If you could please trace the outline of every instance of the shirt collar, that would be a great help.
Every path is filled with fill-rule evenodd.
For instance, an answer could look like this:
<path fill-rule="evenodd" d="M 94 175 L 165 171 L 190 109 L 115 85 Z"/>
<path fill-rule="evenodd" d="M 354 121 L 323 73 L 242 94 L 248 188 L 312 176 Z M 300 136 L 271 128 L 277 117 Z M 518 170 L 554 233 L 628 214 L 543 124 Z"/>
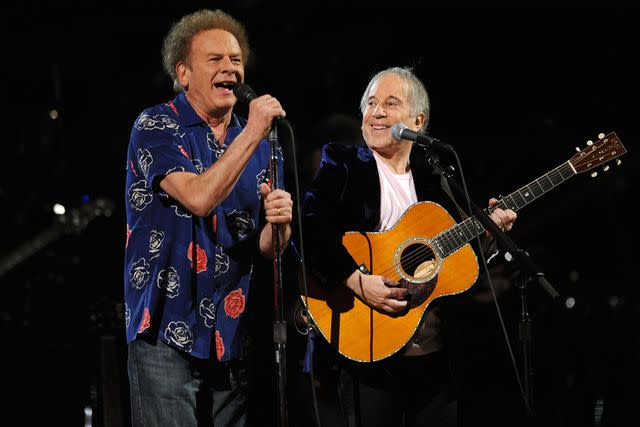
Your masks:
<path fill-rule="evenodd" d="M 179 120 L 183 126 L 188 127 L 206 125 L 206 123 L 195 111 L 186 98 L 185 92 L 180 92 L 171 103 L 172 103 L 175 108 Z M 232 113 L 231 121 L 229 127 L 241 127 L 241 124 L 235 113 Z"/>

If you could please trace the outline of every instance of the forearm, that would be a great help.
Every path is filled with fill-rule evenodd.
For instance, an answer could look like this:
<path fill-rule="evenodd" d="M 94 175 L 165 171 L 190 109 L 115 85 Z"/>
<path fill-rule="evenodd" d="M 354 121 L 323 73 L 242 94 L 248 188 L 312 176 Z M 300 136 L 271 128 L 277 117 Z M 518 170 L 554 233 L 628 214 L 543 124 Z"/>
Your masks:
<path fill-rule="evenodd" d="M 353 291 L 358 297 L 362 298 L 363 296 L 362 278 L 362 274 L 359 270 L 355 270 L 344 282 L 344 285 Z"/>
<path fill-rule="evenodd" d="M 260 140 L 241 134 L 219 159 L 207 170 L 203 173 L 198 175 L 193 173 L 175 172 L 170 174 L 160 181 L 160 187 L 168 194 L 179 202 L 194 215 L 201 216 L 206 216 L 227 197 L 237 182 L 258 145 Z"/>

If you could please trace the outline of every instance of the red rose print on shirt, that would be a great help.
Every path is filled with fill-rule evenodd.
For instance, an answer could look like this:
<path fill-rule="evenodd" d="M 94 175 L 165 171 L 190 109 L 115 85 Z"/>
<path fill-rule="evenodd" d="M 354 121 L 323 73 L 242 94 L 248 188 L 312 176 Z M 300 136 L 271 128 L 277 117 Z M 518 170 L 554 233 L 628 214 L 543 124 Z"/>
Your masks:
<path fill-rule="evenodd" d="M 221 360 L 225 352 L 224 343 L 219 332 L 219 331 L 216 330 L 215 335 L 216 348 L 216 352 L 218 360 Z"/>
<path fill-rule="evenodd" d="M 148 308 L 145 308 L 144 310 L 142 322 L 139 328 L 138 333 L 140 333 L 144 331 L 150 327 L 150 314 Z"/>
<path fill-rule="evenodd" d="M 196 263 L 194 263 L 192 258 L 193 250 L 193 242 L 191 242 L 188 248 L 187 253 L 187 257 L 192 263 L 192 269 L 195 269 L 197 273 L 199 273 L 207 270 L 207 266 L 208 258 L 205 250 L 201 249 L 196 243 Z"/>
<path fill-rule="evenodd" d="M 242 292 L 242 289 L 239 288 L 234 291 L 230 292 L 224 299 L 224 310 L 226 315 L 234 319 L 238 317 L 243 313 L 245 306 L 245 297 Z"/>

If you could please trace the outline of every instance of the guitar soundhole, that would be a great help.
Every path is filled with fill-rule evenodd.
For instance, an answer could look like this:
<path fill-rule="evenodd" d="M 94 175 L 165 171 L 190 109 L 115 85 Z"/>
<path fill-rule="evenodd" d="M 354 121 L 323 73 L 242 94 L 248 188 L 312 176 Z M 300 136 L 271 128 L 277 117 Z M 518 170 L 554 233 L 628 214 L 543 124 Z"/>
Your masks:
<path fill-rule="evenodd" d="M 400 256 L 400 267 L 409 280 L 417 282 L 423 282 L 428 280 L 433 276 L 437 269 L 437 259 L 431 248 L 427 245 L 420 243 L 412 243 L 405 247 Z"/>
<path fill-rule="evenodd" d="M 398 281 L 401 287 L 410 290 L 407 297 L 409 309 L 416 307 L 424 302 L 434 290 L 441 264 L 441 260 L 435 252 L 431 243 L 428 239 L 421 237 L 414 237 L 407 240 L 400 245 L 396 251 L 394 258 L 394 262 L 397 270 L 396 271 L 400 277 Z"/>

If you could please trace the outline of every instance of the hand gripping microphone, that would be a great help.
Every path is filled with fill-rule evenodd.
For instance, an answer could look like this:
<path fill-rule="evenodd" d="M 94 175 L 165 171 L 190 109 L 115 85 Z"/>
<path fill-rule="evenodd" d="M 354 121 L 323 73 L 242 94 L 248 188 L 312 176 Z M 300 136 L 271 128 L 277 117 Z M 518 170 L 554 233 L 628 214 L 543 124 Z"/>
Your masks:
<path fill-rule="evenodd" d="M 234 94 L 239 101 L 243 102 L 248 104 L 254 99 L 258 97 L 251 87 L 249 85 L 242 83 L 235 83 L 233 90 Z M 286 123 L 286 119 L 282 117 L 275 117 L 275 120 L 280 123 Z"/>

